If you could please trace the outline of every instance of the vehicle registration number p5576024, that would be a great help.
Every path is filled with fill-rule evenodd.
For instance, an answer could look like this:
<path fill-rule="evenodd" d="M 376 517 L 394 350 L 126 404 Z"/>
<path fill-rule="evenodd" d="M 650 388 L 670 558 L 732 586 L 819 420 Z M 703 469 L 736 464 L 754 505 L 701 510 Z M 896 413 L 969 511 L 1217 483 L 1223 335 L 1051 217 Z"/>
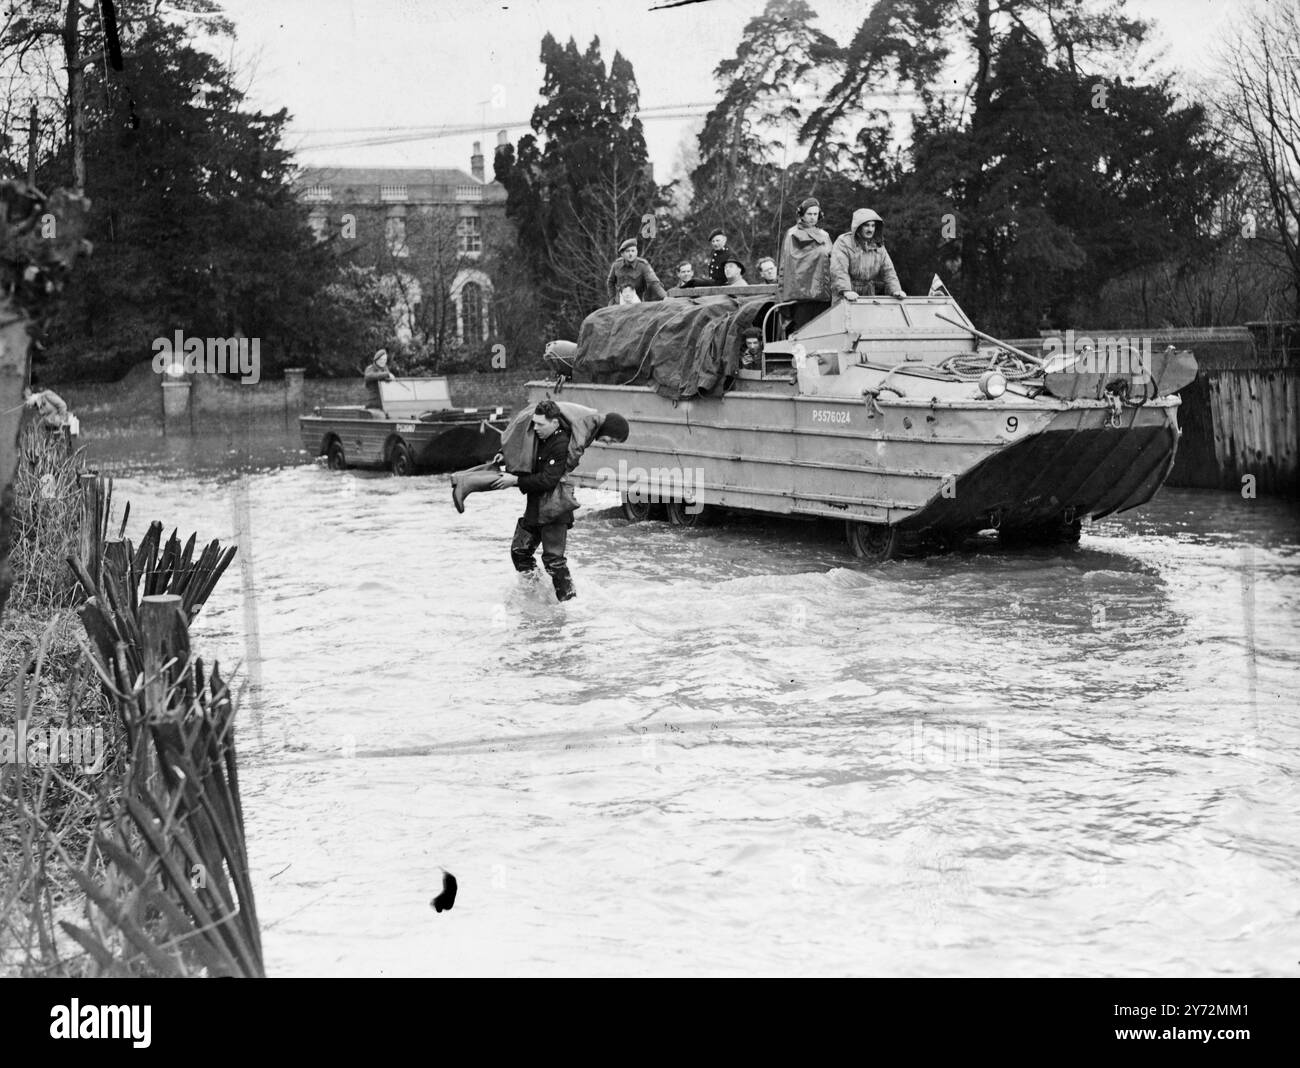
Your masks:
<path fill-rule="evenodd" d="M 812 409 L 812 421 L 816 422 L 848 424 L 851 420 L 851 415 L 848 411 L 823 409 Z"/>

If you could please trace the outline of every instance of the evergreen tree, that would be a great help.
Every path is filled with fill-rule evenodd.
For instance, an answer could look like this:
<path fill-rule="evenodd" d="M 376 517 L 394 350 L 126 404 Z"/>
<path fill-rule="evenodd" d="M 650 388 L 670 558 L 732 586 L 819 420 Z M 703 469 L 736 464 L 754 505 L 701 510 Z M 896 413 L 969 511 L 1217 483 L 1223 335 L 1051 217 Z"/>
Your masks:
<path fill-rule="evenodd" d="M 584 316 L 604 301 L 604 280 L 621 239 L 636 235 L 642 215 L 655 209 L 658 198 L 651 175 L 642 127 L 638 117 L 639 93 L 631 64 L 616 51 L 607 73 L 597 38 L 581 53 L 572 39 L 561 47 L 549 33 L 542 41 L 541 57 L 545 70 L 541 102 L 532 114 L 532 131 L 513 146 L 502 146 L 495 157 L 495 175 L 508 191 L 507 214 L 516 224 L 520 250 L 538 279 L 548 310 L 560 329 L 572 335 Z"/>
<path fill-rule="evenodd" d="M 918 125 L 913 144 L 913 169 L 882 201 L 896 216 L 896 259 L 920 286 L 943 260 L 962 264 L 952 291 L 997 329 L 1032 333 L 1048 306 L 1059 319 L 1071 305 L 1087 306 L 1109 279 L 1198 248 L 1216 202 L 1233 185 L 1235 169 L 1214 143 L 1200 106 L 1178 106 L 1168 84 L 1137 85 L 1118 80 L 1104 82 L 1052 60 L 1041 42 L 1026 30 L 1015 30 L 998 46 L 983 93 L 984 102 L 966 126 Z"/>
<path fill-rule="evenodd" d="M 812 26 L 817 14 L 802 0 L 769 0 L 763 13 L 746 24 L 735 56 L 721 62 L 714 72 L 721 94 L 718 104 L 708 113 L 699 140 L 699 163 L 690 175 L 694 193 L 690 234 L 700 250 L 706 247 L 706 234 L 716 226 L 728 231 L 731 246 L 742 254 L 759 255 L 776 251 L 782 229 L 796 221 L 785 203 L 817 191 L 816 175 L 810 175 L 797 154 L 792 159 L 787 133 L 804 122 L 798 94 L 815 90 L 815 73 L 840 53 L 834 39 Z"/>
<path fill-rule="evenodd" d="M 245 111 L 231 75 L 214 57 L 189 45 L 183 30 L 156 19 L 141 23 L 121 72 L 95 65 L 87 68 L 83 131 L 87 162 L 86 192 L 92 203 L 90 236 L 95 248 L 50 329 L 48 348 L 62 375 L 111 376 L 152 355 L 151 340 L 183 330 L 187 335 L 260 338 L 264 375 L 311 356 L 302 340 L 312 333 L 306 311 L 337 274 L 330 251 L 313 239 L 291 185 L 292 160 L 280 142 L 287 113 L 264 114 Z M 40 182 L 56 186 L 70 171 L 68 143 L 41 168 Z"/>

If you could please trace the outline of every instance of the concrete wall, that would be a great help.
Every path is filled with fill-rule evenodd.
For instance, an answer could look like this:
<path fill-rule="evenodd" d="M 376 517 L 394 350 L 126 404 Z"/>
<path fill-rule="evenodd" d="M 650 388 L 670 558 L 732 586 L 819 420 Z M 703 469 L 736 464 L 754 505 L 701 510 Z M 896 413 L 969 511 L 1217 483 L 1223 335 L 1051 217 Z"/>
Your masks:
<path fill-rule="evenodd" d="M 167 416 L 169 426 L 178 420 L 211 421 L 233 416 L 266 417 L 292 417 L 318 406 L 364 404 L 367 394 L 360 378 L 306 379 L 287 371 L 285 379 L 248 384 L 214 375 L 196 374 L 188 377 L 189 390 L 167 390 L 169 405 L 184 405 Z M 72 411 L 89 424 L 124 423 L 140 420 L 164 420 L 162 378 L 144 361 L 116 383 L 45 383 L 63 397 Z M 543 371 L 506 371 L 448 375 L 452 401 L 459 407 L 494 407 L 501 405 L 516 409 L 526 400 L 525 382 L 546 375 Z"/>

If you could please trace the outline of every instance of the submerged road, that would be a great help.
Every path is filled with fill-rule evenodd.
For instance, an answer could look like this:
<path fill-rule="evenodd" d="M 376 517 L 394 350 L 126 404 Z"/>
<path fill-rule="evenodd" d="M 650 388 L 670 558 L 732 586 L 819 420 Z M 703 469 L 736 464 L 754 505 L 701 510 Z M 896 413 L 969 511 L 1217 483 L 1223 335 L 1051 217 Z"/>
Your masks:
<path fill-rule="evenodd" d="M 523 499 L 514 492 L 475 495 L 457 516 L 444 475 L 401 479 L 306 466 L 287 447 L 243 475 L 218 474 L 235 451 L 216 440 L 166 461 L 119 443 L 111 450 L 136 537 L 152 517 L 206 538 L 242 536 L 241 563 L 225 576 L 195 627 L 197 649 L 229 669 L 241 661 L 240 770 L 270 975 L 487 974 L 1294 975 L 1294 874 L 1300 862 L 1300 545 L 1294 504 L 1167 488 L 1147 507 L 1087 529 L 1077 548 L 1012 550 L 987 542 L 954 554 L 860 569 L 832 526 L 744 519 L 697 531 L 625 523 L 609 495 L 587 489 L 569 547 L 579 599 L 564 605 L 511 571 L 507 543 Z M 454 910 L 434 913 L 444 867 L 460 881 Z"/>

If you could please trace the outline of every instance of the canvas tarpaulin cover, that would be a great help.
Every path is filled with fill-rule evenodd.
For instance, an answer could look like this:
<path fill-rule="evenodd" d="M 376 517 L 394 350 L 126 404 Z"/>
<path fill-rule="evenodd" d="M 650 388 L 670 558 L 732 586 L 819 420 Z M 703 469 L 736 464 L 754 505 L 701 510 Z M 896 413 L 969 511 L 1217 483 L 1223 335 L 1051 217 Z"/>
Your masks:
<path fill-rule="evenodd" d="M 760 317 L 771 302 L 770 298 L 745 300 L 719 295 L 694 298 L 672 298 L 662 301 L 602 308 L 588 316 L 581 327 L 575 364 L 575 380 L 606 384 L 652 385 L 662 396 L 678 399 L 721 393 L 726 379 L 735 375 L 739 363 L 740 333 L 749 327 L 762 325 Z"/>

